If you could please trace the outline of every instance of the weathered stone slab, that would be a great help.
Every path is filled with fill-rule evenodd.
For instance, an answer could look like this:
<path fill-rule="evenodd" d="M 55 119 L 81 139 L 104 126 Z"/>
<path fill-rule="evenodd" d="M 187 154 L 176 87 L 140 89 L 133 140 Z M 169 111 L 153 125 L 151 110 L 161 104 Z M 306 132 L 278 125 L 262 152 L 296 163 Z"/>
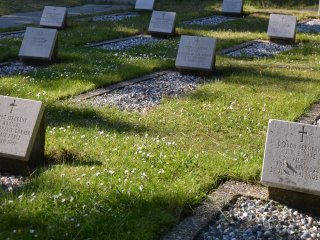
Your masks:
<path fill-rule="evenodd" d="M 156 0 L 136 0 L 135 9 L 135 10 L 146 11 L 152 11 L 154 9 L 155 1 Z"/>
<path fill-rule="evenodd" d="M 179 69 L 197 70 L 208 71 L 212 71 L 215 61 L 216 49 L 216 39 L 208 37 L 190 36 L 183 35 L 181 38 L 175 65 Z"/>
<path fill-rule="evenodd" d="M 243 10 L 243 0 L 223 0 L 222 11 L 222 13 L 227 14 L 242 14 Z"/>
<path fill-rule="evenodd" d="M 23 171 L 29 167 L 37 164 L 43 162 L 44 156 L 45 129 L 44 122 L 44 107 L 41 102 L 17 98 L 2 96 L 0 94 L 0 169 L 9 171 L 18 172 Z"/>
<path fill-rule="evenodd" d="M 261 181 L 266 186 L 317 195 L 320 195 L 320 127 L 311 125 L 275 120 L 270 120 L 269 122 L 268 133 L 266 142 L 264 160 Z"/>
<path fill-rule="evenodd" d="M 278 39 L 294 41 L 295 39 L 296 31 L 297 19 L 295 16 L 276 14 L 271 14 L 270 16 L 268 29 L 267 33 L 270 38 L 273 39 L 277 40 Z"/>
<path fill-rule="evenodd" d="M 39 28 L 27 27 L 22 44 L 19 53 L 19 57 L 23 60 L 31 60 L 29 59 L 50 61 L 54 60 L 57 56 L 57 45 L 58 31 L 55 29 L 51 29 Z"/>
<path fill-rule="evenodd" d="M 149 33 L 158 34 L 174 35 L 175 31 L 176 13 L 174 12 L 154 11 L 153 11 L 148 30 Z"/>
<path fill-rule="evenodd" d="M 57 28 L 61 29 L 66 27 L 67 21 L 67 8 L 63 7 L 45 6 L 40 22 L 40 26 L 43 27 Z"/>

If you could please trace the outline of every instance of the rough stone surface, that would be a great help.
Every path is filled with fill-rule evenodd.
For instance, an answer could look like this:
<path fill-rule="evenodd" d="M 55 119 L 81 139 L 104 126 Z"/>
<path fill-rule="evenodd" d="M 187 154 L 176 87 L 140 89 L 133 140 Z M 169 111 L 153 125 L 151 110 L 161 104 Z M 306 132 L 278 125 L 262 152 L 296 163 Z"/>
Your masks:
<path fill-rule="evenodd" d="M 200 70 L 207 71 L 212 71 L 215 61 L 216 47 L 216 39 L 214 38 L 206 37 L 190 36 L 182 35 L 180 42 L 177 56 L 175 66 L 180 69 Z"/>
<path fill-rule="evenodd" d="M 96 16 L 92 18 L 94 22 L 95 21 L 120 21 L 129 18 L 140 16 L 140 14 L 133 12 L 130 12 L 126 13 L 112 14 L 106 15 Z"/>
<path fill-rule="evenodd" d="M 67 8 L 63 7 L 57 7 L 49 6 L 45 6 L 42 16 L 40 20 L 40 26 L 43 27 L 63 28 L 66 26 L 67 16 Z"/>
<path fill-rule="evenodd" d="M 233 57 L 271 57 L 283 52 L 291 50 L 294 47 L 291 45 L 283 45 L 275 43 L 269 42 L 253 42 L 253 43 L 243 47 L 227 53 L 225 55 Z"/>
<path fill-rule="evenodd" d="M 136 0 L 135 6 L 135 10 L 152 11 L 154 9 L 155 1 L 156 0 Z"/>
<path fill-rule="evenodd" d="M 243 6 L 243 0 L 223 0 L 222 9 L 222 13 L 231 14 L 242 14 Z"/>
<path fill-rule="evenodd" d="M 318 195 L 320 195 L 320 168 L 319 164 L 320 156 L 320 147 L 319 143 L 320 137 L 320 128 L 316 126 L 276 120 L 270 120 L 269 122 L 268 133 L 266 143 L 261 182 L 267 186 L 289 190 L 296 191 Z"/>
<path fill-rule="evenodd" d="M 187 91 L 194 90 L 198 84 L 199 84 L 205 80 L 203 78 L 191 75 L 183 75 L 177 72 L 167 72 L 157 77 L 151 78 L 147 80 L 127 86 L 88 100 L 90 103 L 96 106 L 101 107 L 105 105 L 115 106 L 123 110 L 132 110 L 142 112 L 144 112 L 160 103 L 163 97 L 167 96 L 174 97 L 178 96 L 183 93 Z"/>
<path fill-rule="evenodd" d="M 292 41 L 296 40 L 295 39 L 296 30 L 297 18 L 294 16 L 278 14 L 271 14 L 270 16 L 267 34 L 270 38 L 275 39 L 286 39 Z"/>
<path fill-rule="evenodd" d="M 306 21 L 302 23 L 299 23 L 297 27 L 297 31 L 299 32 L 312 33 L 319 33 L 320 31 L 320 20 L 318 19 L 313 19 Z"/>
<path fill-rule="evenodd" d="M 38 28 L 28 27 L 25 34 L 19 53 L 19 57 L 23 59 L 32 59 L 47 60 L 51 60 L 56 56 L 54 56 L 57 44 L 58 31 L 55 29 L 50 29 Z"/>
<path fill-rule="evenodd" d="M 176 13 L 174 12 L 154 11 L 153 11 L 148 30 L 149 33 L 160 34 L 167 34 L 171 35 L 174 34 L 175 30 Z"/>
<path fill-rule="evenodd" d="M 200 18 L 188 21 L 183 22 L 184 25 L 210 25 L 215 26 L 221 24 L 225 22 L 227 22 L 235 20 L 235 18 L 223 16 L 212 16 L 208 17 Z"/>
<path fill-rule="evenodd" d="M 138 46 L 156 43 L 168 40 L 164 39 L 148 36 L 136 36 L 138 37 L 127 38 L 123 40 L 108 42 L 104 44 L 97 44 L 97 47 L 102 49 L 116 51 L 125 51 L 135 47 Z"/>

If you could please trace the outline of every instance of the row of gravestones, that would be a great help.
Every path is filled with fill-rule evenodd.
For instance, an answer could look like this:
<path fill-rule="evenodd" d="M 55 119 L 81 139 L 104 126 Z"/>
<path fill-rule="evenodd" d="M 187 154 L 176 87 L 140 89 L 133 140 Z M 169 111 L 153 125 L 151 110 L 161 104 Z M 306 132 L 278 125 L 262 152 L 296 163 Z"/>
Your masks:
<path fill-rule="evenodd" d="M 272 120 L 269 124 L 262 175 L 262 183 L 274 189 L 284 189 L 319 195 L 320 191 L 320 129 L 311 125 Z M 43 160 L 44 156 L 45 128 L 44 117 L 44 105 L 40 102 L 4 96 L 0 96 L 0 169 L 15 172 L 20 172 L 30 169 Z M 180 69 L 211 71 L 214 65 L 215 57 L 216 39 L 207 37 L 187 36 L 181 36 L 176 63 L 176 67 Z M 24 52 L 39 52 L 39 46 L 51 54 L 55 51 L 57 34 L 54 29 L 42 29 L 28 28 L 25 35 L 20 51 L 20 56 L 25 57 Z M 271 14 L 268 29 L 268 34 L 271 39 L 286 39 L 293 41 L 295 37 L 296 17 L 284 15 Z M 44 14 L 47 18 L 42 21 L 41 25 L 51 19 L 55 19 L 52 14 L 46 14 L 52 10 L 61 15 L 60 28 L 66 25 L 66 10 L 61 11 L 57 8 L 45 8 Z M 154 12 L 156 21 L 163 22 L 159 25 L 174 24 L 175 14 L 165 14 Z M 163 17 L 168 17 L 172 21 L 163 21 Z M 43 56 L 37 56 L 40 60 Z"/>

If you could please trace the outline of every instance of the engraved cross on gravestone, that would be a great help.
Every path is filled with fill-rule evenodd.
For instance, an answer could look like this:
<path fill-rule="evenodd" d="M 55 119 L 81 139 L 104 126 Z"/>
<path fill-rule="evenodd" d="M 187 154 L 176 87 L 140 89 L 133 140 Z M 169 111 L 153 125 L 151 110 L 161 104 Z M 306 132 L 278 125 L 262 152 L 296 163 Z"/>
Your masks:
<path fill-rule="evenodd" d="M 15 103 L 16 103 L 16 100 L 14 100 L 14 102 L 10 104 L 11 109 L 10 113 L 12 113 L 13 112 L 13 108 L 17 106 Z"/>
<path fill-rule="evenodd" d="M 305 126 L 302 126 L 302 131 L 299 131 L 299 134 L 301 134 L 301 142 L 304 142 L 304 135 L 306 134 L 307 136 L 307 132 L 305 130 Z"/>

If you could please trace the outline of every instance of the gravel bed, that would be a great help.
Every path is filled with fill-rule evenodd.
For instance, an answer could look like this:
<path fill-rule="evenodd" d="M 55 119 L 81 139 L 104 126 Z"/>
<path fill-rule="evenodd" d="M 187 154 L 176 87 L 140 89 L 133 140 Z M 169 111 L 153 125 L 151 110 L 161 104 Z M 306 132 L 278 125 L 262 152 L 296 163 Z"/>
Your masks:
<path fill-rule="evenodd" d="M 31 66 L 24 65 L 23 63 L 19 62 L 12 62 L 12 63 L 0 65 L 0 77 L 2 77 L 14 74 L 23 74 L 34 70 L 35 68 Z"/>
<path fill-rule="evenodd" d="M 147 36 L 137 36 L 139 37 L 135 37 L 127 39 L 120 41 L 110 43 L 102 44 L 104 45 L 99 45 L 98 48 L 115 51 L 125 51 L 135 47 L 138 46 L 156 43 L 164 41 L 168 41 L 164 39 Z"/>
<path fill-rule="evenodd" d="M 101 107 L 105 105 L 114 106 L 118 107 L 122 110 L 132 110 L 136 111 L 143 112 L 159 104 L 164 96 L 169 96 L 174 97 L 179 95 L 187 91 L 194 90 L 198 84 L 199 84 L 205 80 L 201 77 L 199 77 L 192 75 L 183 75 L 177 72 L 168 72 L 163 75 L 141 82 L 134 84 L 118 89 L 106 94 L 98 96 L 88 100 L 92 104 L 95 106 Z"/>
<path fill-rule="evenodd" d="M 190 21 L 186 21 L 182 24 L 189 25 L 218 25 L 222 23 L 230 21 L 235 20 L 235 18 L 223 16 L 211 16 L 209 17 L 208 17 L 196 19 Z"/>
<path fill-rule="evenodd" d="M 278 54 L 285 51 L 291 50 L 294 47 L 291 45 L 283 45 L 275 43 L 267 42 L 256 42 L 258 43 L 253 43 L 253 44 L 235 51 L 227 53 L 226 55 L 228 56 L 235 57 L 240 57 L 244 56 L 249 57 L 270 57 Z"/>
<path fill-rule="evenodd" d="M 268 240 L 285 239 L 289 240 L 300 239 L 320 239 L 320 219 L 300 212 L 294 209 L 289 208 L 271 200 L 267 201 L 263 201 L 258 199 L 251 199 L 247 197 L 240 197 L 235 204 L 220 214 L 215 222 L 202 232 L 201 233 L 198 239 L 209 240 L 217 239 L 226 240 Z"/>
<path fill-rule="evenodd" d="M 298 32 L 315 33 L 319 33 L 320 31 L 320 20 L 318 19 L 312 19 L 312 20 L 302 23 L 298 24 L 297 26 L 297 30 Z"/>
<path fill-rule="evenodd" d="M 130 12 L 131 13 L 113 14 L 97 16 L 93 17 L 93 21 L 120 21 L 124 19 L 140 16 L 139 15 L 138 13 Z"/>
<path fill-rule="evenodd" d="M 18 32 L 6 33 L 0 33 L 0 40 L 3 39 L 14 38 L 18 38 L 23 37 L 25 32 L 23 30 L 22 32 Z"/>
<path fill-rule="evenodd" d="M 17 175 L 16 177 L 15 175 L 3 174 L 0 173 L 0 184 L 2 189 L 6 191 L 13 191 L 13 190 L 22 186 L 27 182 L 27 179 L 24 177 Z"/>

